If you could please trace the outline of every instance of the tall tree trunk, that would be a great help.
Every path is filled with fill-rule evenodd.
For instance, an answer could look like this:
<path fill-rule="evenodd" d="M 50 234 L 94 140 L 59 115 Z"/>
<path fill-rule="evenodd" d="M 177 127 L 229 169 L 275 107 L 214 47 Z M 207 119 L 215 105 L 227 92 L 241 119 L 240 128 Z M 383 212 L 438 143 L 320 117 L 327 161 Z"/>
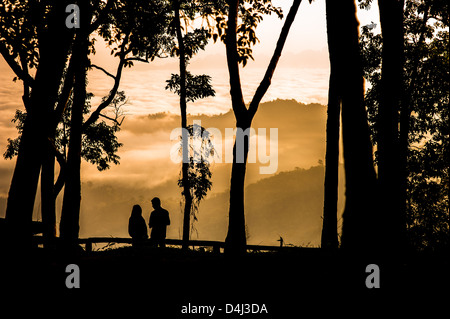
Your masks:
<path fill-rule="evenodd" d="M 231 0 L 229 3 L 229 12 L 227 26 L 226 48 L 227 58 L 227 63 L 230 79 L 230 91 L 233 111 L 236 119 L 236 129 L 237 127 L 236 139 L 233 150 L 233 159 L 230 188 L 229 222 L 227 236 L 225 242 L 225 253 L 232 255 L 241 255 L 245 253 L 246 249 L 246 242 L 244 200 L 244 190 L 247 158 L 249 149 L 249 136 L 244 134 L 251 126 L 253 118 L 256 113 L 260 103 L 271 83 L 271 80 L 282 52 L 286 40 L 291 26 L 294 20 L 301 2 L 301 0 L 294 0 L 281 31 L 277 44 L 263 79 L 257 89 L 248 109 L 246 108 L 242 92 L 239 72 L 237 46 L 237 26 L 239 6 L 239 0 Z M 237 147 L 239 139 L 244 142 L 241 150 Z"/>
<path fill-rule="evenodd" d="M 39 63 L 32 89 L 27 111 L 27 117 L 25 121 L 16 163 L 8 195 L 6 218 L 8 225 L 8 230 L 17 245 L 28 245 L 31 238 L 31 221 L 42 160 L 46 157 L 47 129 L 51 124 L 51 114 L 57 99 L 59 88 L 69 49 L 73 36 L 70 30 L 64 27 L 65 15 L 65 7 L 69 1 L 58 1 L 51 7 L 47 22 L 47 28 L 43 30 L 38 29 L 39 55 Z M 58 45 L 55 45 L 55 39 L 58 39 Z"/>
<path fill-rule="evenodd" d="M 65 73 L 63 81 L 54 112 L 51 114 L 52 118 L 52 125 L 48 125 L 47 134 L 46 153 L 43 159 L 41 171 L 41 210 L 42 220 L 44 227 L 44 246 L 52 247 L 52 242 L 56 235 L 56 200 L 58 195 L 64 186 L 65 180 L 64 174 L 66 163 L 65 156 L 66 152 L 64 149 L 64 155 L 59 152 L 54 145 L 55 133 L 65 111 L 73 88 L 74 78 L 74 59 L 71 58 Z M 59 175 L 55 183 L 55 160 L 58 160 L 60 167 Z"/>
<path fill-rule="evenodd" d="M 64 186 L 65 182 L 65 177 L 64 173 L 66 164 L 65 156 L 66 152 L 64 149 L 64 155 L 59 152 L 54 145 L 55 133 L 65 111 L 73 88 L 74 74 L 74 59 L 72 58 L 66 70 L 63 83 L 55 109 L 52 115 L 52 125 L 48 126 L 47 134 L 46 153 L 43 159 L 41 171 L 41 212 L 44 229 L 43 235 L 44 239 L 44 246 L 52 247 L 52 242 L 56 235 L 56 200 L 58 195 Z M 59 175 L 55 183 L 55 160 L 58 161 L 60 168 Z"/>
<path fill-rule="evenodd" d="M 8 236 L 11 240 L 11 244 L 16 244 L 19 246 L 29 246 L 31 238 L 31 223 L 41 164 L 41 159 L 43 151 L 43 145 L 44 135 L 40 126 L 38 116 L 34 116 L 29 112 L 25 121 L 15 167 L 8 195 L 6 213 L 7 228 L 9 233 Z M 43 97 L 38 97 L 38 92 L 44 90 L 36 79 L 35 81 L 30 104 L 31 108 Z"/>
<path fill-rule="evenodd" d="M 73 99 L 71 119 L 71 128 L 66 172 L 65 173 L 65 185 L 60 225 L 60 236 L 68 248 L 74 247 L 77 243 L 79 232 L 79 223 L 81 199 L 81 179 L 80 175 L 81 165 L 81 150 L 83 119 L 83 111 L 86 101 L 86 81 L 88 62 L 88 56 L 89 34 L 88 28 L 90 24 L 90 9 L 88 3 L 82 1 L 80 4 L 80 11 L 85 13 L 81 17 L 81 26 L 77 31 L 73 52 L 77 67 L 74 73 L 74 80 Z"/>
<path fill-rule="evenodd" d="M 247 160 L 249 149 L 249 143 L 250 133 L 249 130 L 251 123 L 245 122 L 242 124 L 237 124 L 237 129 L 236 138 L 233 149 L 233 159 L 231 177 L 230 188 L 229 221 L 227 237 L 225 241 L 226 247 L 225 246 L 226 252 L 232 255 L 241 255 L 245 253 L 246 249 L 246 229 L 244 203 L 244 194 L 246 167 Z M 241 150 L 239 148 L 239 140 L 243 141 Z M 249 133 L 248 135 L 244 135 L 245 131 Z"/>
<path fill-rule="evenodd" d="M 367 116 L 364 104 L 364 83 L 358 38 L 359 34 L 358 29 L 359 23 L 356 17 L 356 8 L 354 0 L 345 0 L 341 1 L 327 0 L 326 7 L 329 51 L 332 70 L 336 70 L 336 82 L 338 86 L 338 93 L 341 99 L 342 113 L 343 148 L 346 188 L 346 202 L 344 211 L 341 247 L 354 249 L 374 247 L 376 243 L 376 231 L 378 222 L 374 200 L 376 199 L 376 177 L 373 162 L 372 146 L 370 138 Z"/>
<path fill-rule="evenodd" d="M 233 160 L 231 176 L 230 189 L 229 222 L 227 235 L 225 241 L 225 253 L 233 255 L 238 255 L 244 253 L 246 249 L 245 224 L 244 201 L 245 163 L 236 163 L 236 142 L 233 151 Z M 229 12 L 228 16 L 226 44 L 227 63 L 230 79 L 230 93 L 232 102 L 232 106 L 238 126 L 239 119 L 246 115 L 247 111 L 243 97 L 240 79 L 237 48 L 237 35 L 236 33 L 237 27 L 239 0 L 231 0 L 229 3 Z"/>
<path fill-rule="evenodd" d="M 183 185 L 183 190 L 185 201 L 183 220 L 183 226 L 182 245 L 182 249 L 188 249 L 189 245 L 190 234 L 191 222 L 191 217 L 192 197 L 190 191 L 190 185 L 188 177 L 188 173 L 189 163 L 182 163 L 182 173 Z"/>
<path fill-rule="evenodd" d="M 338 180 L 339 162 L 339 147 L 340 113 L 340 100 L 338 92 L 338 85 L 334 67 L 332 67 L 330 74 L 328 100 L 326 136 L 327 136 L 326 145 L 324 196 L 323 225 L 322 231 L 321 244 L 322 248 L 333 250 L 337 249 L 339 245 L 337 227 Z"/>
<path fill-rule="evenodd" d="M 187 113 L 186 90 L 186 61 L 184 39 L 182 33 L 180 21 L 180 5 L 178 0 L 174 1 L 175 20 L 176 34 L 179 47 L 180 63 L 179 62 L 180 80 L 180 106 L 181 116 L 182 138 L 182 171 L 183 193 L 185 201 L 183 220 L 183 229 L 182 242 L 183 240 L 182 249 L 188 249 L 188 247 L 190 236 L 190 224 L 191 214 L 192 198 L 190 190 L 189 171 L 189 165 L 190 161 L 188 148 L 189 138 L 187 128 Z"/>
<path fill-rule="evenodd" d="M 399 139 L 399 112 L 403 89 L 403 53 L 404 49 L 403 20 L 403 0 L 378 0 L 381 28 L 383 40 L 382 58 L 381 98 L 379 108 L 378 172 L 380 187 L 380 194 L 383 204 L 380 210 L 381 217 L 384 221 L 383 226 L 383 246 L 395 249 L 403 247 L 405 243 L 405 232 L 406 222 L 404 208 L 405 197 L 402 188 L 406 185 L 400 181 L 402 172 L 400 156 Z"/>
<path fill-rule="evenodd" d="M 54 180 L 55 176 L 54 172 L 55 168 L 55 156 L 53 150 L 49 148 L 51 148 L 50 142 L 48 142 L 45 157 L 42 163 L 41 176 L 41 209 L 43 228 L 44 245 L 50 243 L 56 236 L 56 199 L 54 189 Z"/>

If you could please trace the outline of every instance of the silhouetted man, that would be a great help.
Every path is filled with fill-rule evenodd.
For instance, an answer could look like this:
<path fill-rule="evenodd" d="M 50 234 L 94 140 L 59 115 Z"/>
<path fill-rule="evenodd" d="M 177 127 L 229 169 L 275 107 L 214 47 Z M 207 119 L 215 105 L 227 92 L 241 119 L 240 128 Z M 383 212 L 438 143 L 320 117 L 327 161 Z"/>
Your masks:
<path fill-rule="evenodd" d="M 152 230 L 151 231 L 151 238 L 152 242 L 158 246 L 165 247 L 166 229 L 169 224 L 170 226 L 170 220 L 168 211 L 161 207 L 161 202 L 159 198 L 156 197 L 151 200 L 154 211 L 151 213 L 149 221 L 149 226 Z"/>

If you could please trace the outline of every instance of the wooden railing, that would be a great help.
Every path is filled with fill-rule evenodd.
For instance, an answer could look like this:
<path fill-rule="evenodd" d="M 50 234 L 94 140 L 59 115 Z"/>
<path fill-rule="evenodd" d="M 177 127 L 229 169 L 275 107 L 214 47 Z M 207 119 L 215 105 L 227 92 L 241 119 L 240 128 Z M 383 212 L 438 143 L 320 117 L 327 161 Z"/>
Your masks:
<path fill-rule="evenodd" d="M 78 240 L 79 244 L 84 245 L 85 251 L 88 252 L 93 252 L 93 244 L 99 244 L 103 243 L 106 244 L 110 243 L 127 244 L 132 244 L 132 238 L 108 237 L 91 237 L 89 238 L 82 238 Z M 198 240 L 190 240 L 188 243 L 189 247 L 195 248 L 198 247 L 208 247 L 212 248 L 212 252 L 216 254 L 220 254 L 222 249 L 225 247 L 225 243 L 220 241 Z M 289 251 L 302 249 L 307 249 L 307 248 L 288 246 L 284 246 L 282 247 L 278 246 L 256 245 L 247 245 L 247 251 L 270 251 L 274 252 L 285 251 Z M 183 245 L 183 241 L 180 239 L 166 239 L 165 241 L 166 245 L 171 246 L 177 246 L 181 247 Z M 39 236 L 34 238 L 36 243 L 41 245 L 43 242 L 43 238 Z"/>
<path fill-rule="evenodd" d="M 85 250 L 88 252 L 92 251 L 92 244 L 99 243 L 119 243 L 132 244 L 132 238 L 102 237 L 90 237 L 92 238 L 79 239 L 79 243 L 85 245 Z M 189 240 L 189 246 L 194 248 L 197 247 L 212 247 L 213 253 L 220 253 L 220 249 L 224 247 L 224 243 L 217 241 L 195 240 Z M 166 239 L 165 241 L 166 245 L 175 246 L 183 246 L 183 241 L 179 239 Z"/>

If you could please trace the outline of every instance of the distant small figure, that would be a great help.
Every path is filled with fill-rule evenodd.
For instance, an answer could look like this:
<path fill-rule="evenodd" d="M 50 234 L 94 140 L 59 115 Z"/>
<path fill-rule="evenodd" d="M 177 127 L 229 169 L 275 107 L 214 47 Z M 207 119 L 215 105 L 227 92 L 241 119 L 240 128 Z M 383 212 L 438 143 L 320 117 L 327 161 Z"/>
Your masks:
<path fill-rule="evenodd" d="M 170 223 L 169 212 L 161 207 L 161 202 L 159 198 L 156 197 L 151 200 L 154 209 L 151 213 L 149 221 L 149 226 L 152 230 L 151 231 L 151 240 L 156 246 L 165 247 L 166 229 Z"/>
<path fill-rule="evenodd" d="M 280 243 L 280 247 L 283 247 L 284 241 L 283 237 L 279 236 L 280 237 L 277 241 L 281 242 Z"/>
<path fill-rule="evenodd" d="M 142 216 L 142 209 L 140 205 L 134 205 L 132 211 L 131 215 L 129 219 L 128 231 L 133 240 L 132 241 L 133 246 L 137 246 L 143 242 L 144 240 L 148 239 L 147 227 L 144 219 Z"/>

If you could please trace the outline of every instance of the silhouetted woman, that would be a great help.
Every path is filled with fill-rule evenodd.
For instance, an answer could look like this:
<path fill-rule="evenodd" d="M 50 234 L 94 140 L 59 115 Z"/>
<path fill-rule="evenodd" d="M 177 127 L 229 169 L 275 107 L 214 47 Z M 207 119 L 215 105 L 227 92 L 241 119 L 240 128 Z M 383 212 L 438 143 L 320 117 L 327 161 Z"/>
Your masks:
<path fill-rule="evenodd" d="M 133 240 L 132 239 L 133 246 L 138 245 L 148 238 L 147 227 L 144 219 L 142 216 L 142 208 L 138 205 L 134 205 L 132 211 L 131 215 L 129 219 L 128 231 Z"/>

